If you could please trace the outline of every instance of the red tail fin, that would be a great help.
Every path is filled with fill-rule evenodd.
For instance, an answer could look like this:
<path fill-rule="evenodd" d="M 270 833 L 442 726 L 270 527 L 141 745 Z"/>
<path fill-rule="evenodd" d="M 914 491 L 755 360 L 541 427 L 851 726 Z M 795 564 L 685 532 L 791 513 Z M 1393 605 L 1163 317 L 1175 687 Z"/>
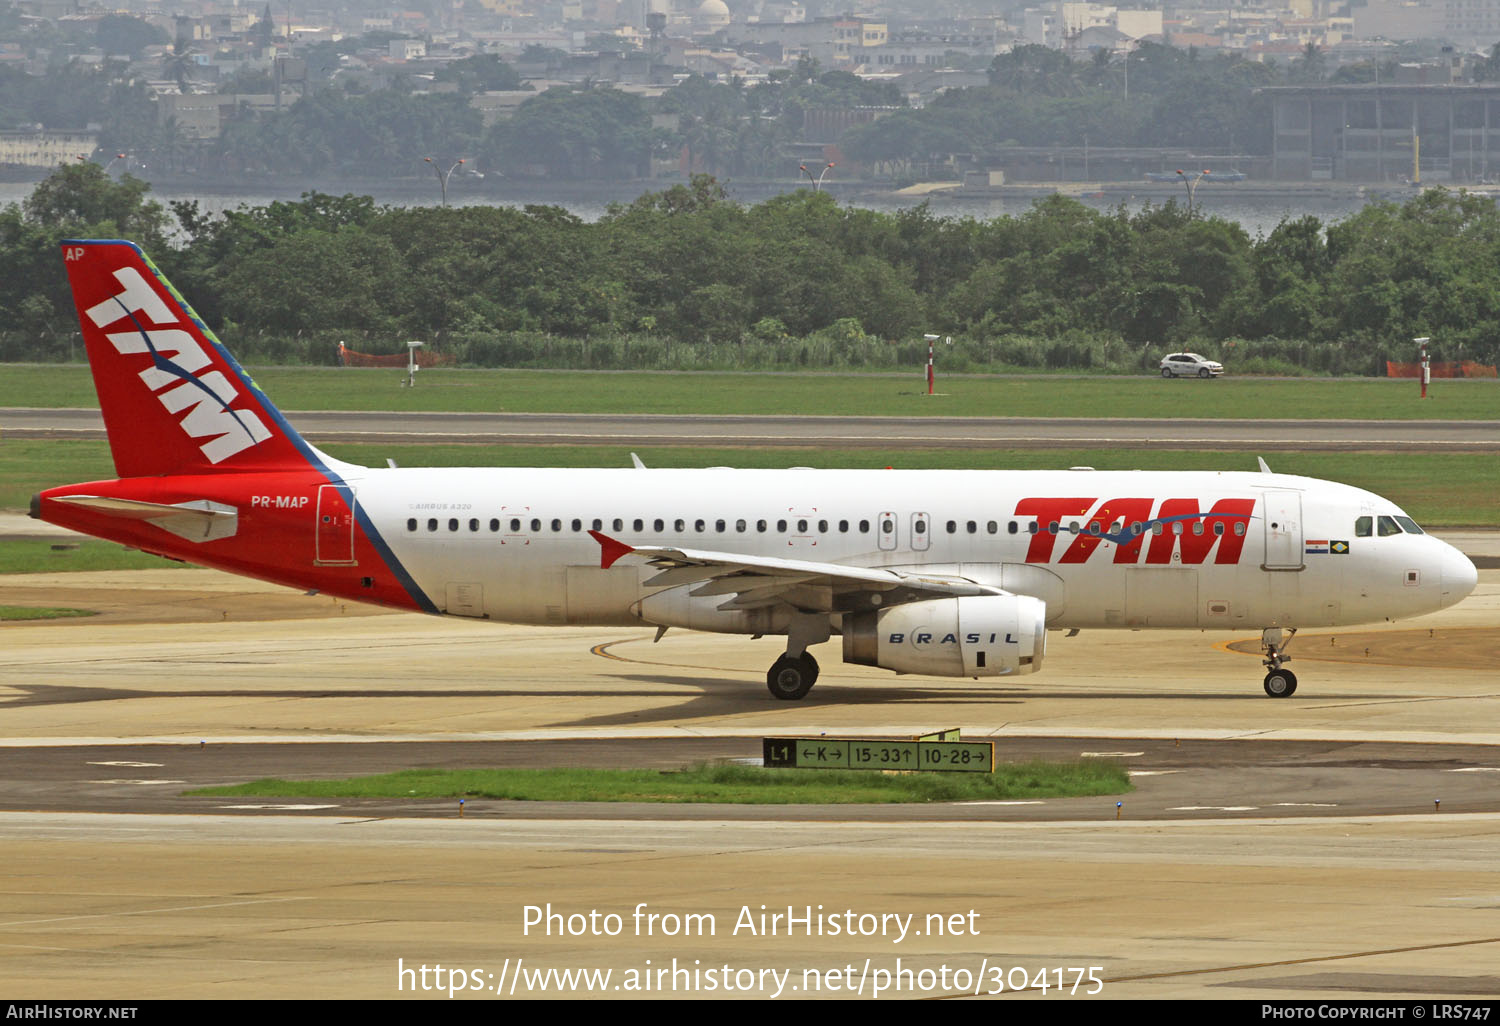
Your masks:
<path fill-rule="evenodd" d="M 63 253 L 117 472 L 121 478 L 226 470 L 262 470 L 308 466 L 311 451 L 143 252 L 133 243 L 110 240 L 70 240 L 63 243 Z"/>

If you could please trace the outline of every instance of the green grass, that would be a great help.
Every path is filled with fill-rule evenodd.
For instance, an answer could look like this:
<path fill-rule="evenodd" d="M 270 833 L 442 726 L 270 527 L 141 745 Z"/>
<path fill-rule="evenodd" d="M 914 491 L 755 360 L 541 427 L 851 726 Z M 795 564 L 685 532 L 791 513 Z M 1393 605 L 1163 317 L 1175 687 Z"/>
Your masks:
<path fill-rule="evenodd" d="M 765 448 L 636 447 L 643 460 L 651 467 L 699 467 L 721 465 L 770 468 L 812 464 L 829 468 L 1041 469 L 1085 465 L 1099 469 L 1188 470 L 1254 470 L 1254 454 L 1242 452 L 1120 449 L 1026 450 L 862 449 L 849 451 Z M 1500 527 L 1500 461 L 1487 454 L 1357 452 L 1275 453 L 1266 458 L 1275 471 L 1333 480 L 1364 488 L 1391 499 L 1426 526 Z M 542 447 L 514 446 L 331 444 L 325 447 L 332 456 L 369 466 L 383 466 L 388 456 L 403 466 L 630 466 L 628 446 Z M 105 442 L 25 440 L 0 445 L 0 509 L 25 510 L 34 491 L 57 485 L 114 476 Z"/>
<path fill-rule="evenodd" d="M 342 780 L 300 781 L 266 779 L 235 786 L 193 790 L 187 794 L 218 796 L 470 799 L 541 801 L 775 804 L 836 804 L 1028 799 L 1120 794 L 1133 789 L 1125 768 L 1098 759 L 1071 763 L 1001 764 L 994 774 L 883 773 L 846 771 L 780 770 L 729 764 L 698 765 L 682 771 L 561 769 L 557 770 L 415 770 Z"/>
<path fill-rule="evenodd" d="M 55 550 L 51 547 L 59 542 L 51 538 L 0 538 L 0 574 L 51 573 L 56 572 L 178 568 L 190 565 L 125 548 L 115 543 L 91 539 L 81 540 L 75 549 Z"/>
<path fill-rule="evenodd" d="M 65 608 L 25 607 L 0 605 L 0 621 L 24 621 L 57 619 L 97 615 L 97 611 Z"/>
<path fill-rule="evenodd" d="M 282 410 L 407 410 L 473 412 L 525 412 L 957 416 L 1140 417 L 1152 418 L 1413 419 L 1470 420 L 1500 417 L 1500 380 L 1447 380 L 1434 383 L 1425 402 L 1415 380 L 1228 377 L 1213 381 L 1165 380 L 1145 375 L 1132 377 L 938 376 L 940 396 L 927 398 L 921 369 L 900 375 L 826 371 L 801 374 L 756 374 L 502 370 L 434 368 L 421 373 L 416 389 L 401 388 L 405 374 L 390 369 L 298 368 L 252 369 L 252 376 Z M 93 407 L 97 405 L 87 368 L 81 365 L 7 365 L 0 377 L 0 406 Z"/>

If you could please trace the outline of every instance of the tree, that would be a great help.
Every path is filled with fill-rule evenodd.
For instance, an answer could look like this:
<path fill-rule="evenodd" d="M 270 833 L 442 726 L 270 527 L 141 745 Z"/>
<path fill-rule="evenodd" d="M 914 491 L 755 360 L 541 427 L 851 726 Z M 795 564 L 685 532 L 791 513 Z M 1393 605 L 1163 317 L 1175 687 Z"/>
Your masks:
<path fill-rule="evenodd" d="M 495 124 L 484 146 L 486 165 L 502 167 L 508 175 L 542 172 L 551 176 L 575 179 L 642 175 L 646 170 L 651 136 L 650 118 L 640 98 L 611 88 L 600 88 L 578 91 L 556 87 L 522 103 L 512 119 Z"/>
<path fill-rule="evenodd" d="M 478 54 L 446 65 L 434 75 L 434 81 L 458 83 L 460 92 L 469 95 L 484 91 L 511 91 L 525 88 L 521 78 L 514 68 L 493 54 Z"/>
<path fill-rule="evenodd" d="M 98 20 L 96 29 L 98 45 L 105 55 L 126 55 L 133 60 L 138 59 L 144 47 L 168 43 L 168 35 L 164 30 L 141 19 L 126 15 L 109 14 Z"/>
<path fill-rule="evenodd" d="M 26 220 L 62 234 L 82 234 L 89 230 L 109 229 L 115 237 L 128 238 L 146 245 L 161 245 L 167 217 L 160 204 L 144 199 L 150 184 L 126 174 L 118 181 L 112 180 L 100 165 L 85 162 L 63 165 L 37 186 L 23 204 Z"/>
<path fill-rule="evenodd" d="M 193 58 L 195 52 L 186 38 L 182 37 L 175 42 L 171 51 L 164 57 L 162 66 L 163 74 L 177 82 L 180 93 L 186 94 L 190 91 L 188 83 L 196 67 L 196 63 Z"/>

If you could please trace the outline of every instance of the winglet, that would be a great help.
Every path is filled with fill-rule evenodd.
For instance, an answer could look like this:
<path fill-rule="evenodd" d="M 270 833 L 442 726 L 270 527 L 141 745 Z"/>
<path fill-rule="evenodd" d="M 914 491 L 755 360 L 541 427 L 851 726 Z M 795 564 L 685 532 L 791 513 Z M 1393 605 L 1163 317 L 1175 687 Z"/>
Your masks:
<path fill-rule="evenodd" d="M 610 537 L 598 531 L 590 530 L 588 533 L 601 545 L 601 569 L 609 569 L 618 559 L 635 551 L 631 546 Z"/>

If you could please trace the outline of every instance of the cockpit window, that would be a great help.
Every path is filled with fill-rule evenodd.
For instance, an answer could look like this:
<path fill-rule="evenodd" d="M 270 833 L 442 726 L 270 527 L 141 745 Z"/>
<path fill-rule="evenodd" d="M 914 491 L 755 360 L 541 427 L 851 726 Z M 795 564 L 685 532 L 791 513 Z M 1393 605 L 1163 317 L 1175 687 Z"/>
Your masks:
<path fill-rule="evenodd" d="M 1400 526 L 1408 533 L 1419 535 L 1425 533 L 1411 518 L 1404 516 L 1398 516 L 1394 518 Z"/>
<path fill-rule="evenodd" d="M 1355 537 L 1371 537 L 1373 528 L 1373 517 L 1369 516 L 1361 516 L 1356 519 L 1355 524 Z"/>
<path fill-rule="evenodd" d="M 1401 533 L 1401 527 L 1397 523 L 1394 517 L 1385 515 L 1378 516 L 1378 533 L 1380 537 L 1384 537 L 1394 535 Z"/>

